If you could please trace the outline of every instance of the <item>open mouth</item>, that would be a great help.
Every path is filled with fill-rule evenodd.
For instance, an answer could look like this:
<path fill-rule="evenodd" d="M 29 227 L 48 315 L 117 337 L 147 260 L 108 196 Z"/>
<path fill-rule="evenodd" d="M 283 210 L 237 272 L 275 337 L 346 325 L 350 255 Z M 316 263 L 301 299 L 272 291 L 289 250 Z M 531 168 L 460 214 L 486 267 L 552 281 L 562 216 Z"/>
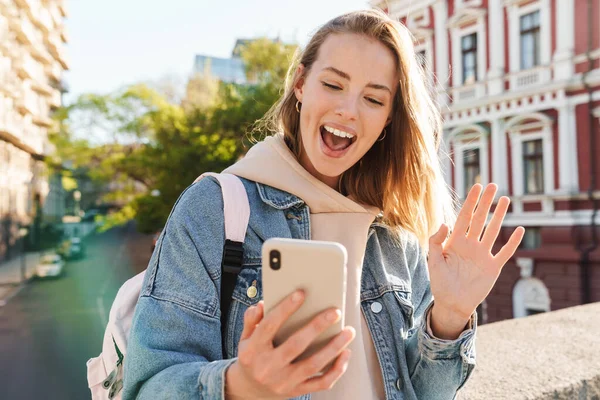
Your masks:
<path fill-rule="evenodd" d="M 325 125 L 320 126 L 320 131 L 324 152 L 328 155 L 336 157 L 339 157 L 346 153 L 351 146 L 357 139 L 357 136 Z"/>

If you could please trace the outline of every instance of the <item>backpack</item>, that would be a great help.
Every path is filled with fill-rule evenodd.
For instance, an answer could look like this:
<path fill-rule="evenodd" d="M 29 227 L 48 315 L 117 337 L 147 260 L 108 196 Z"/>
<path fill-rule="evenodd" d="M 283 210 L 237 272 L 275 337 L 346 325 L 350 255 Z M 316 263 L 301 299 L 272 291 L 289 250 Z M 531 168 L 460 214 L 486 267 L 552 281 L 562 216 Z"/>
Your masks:
<path fill-rule="evenodd" d="M 124 283 L 119 290 L 111 307 L 108 321 L 103 340 L 102 353 L 98 356 L 87 361 L 87 379 L 93 400 L 121 399 L 121 392 L 123 385 L 123 364 L 126 354 L 127 342 L 136 305 L 142 288 L 145 270 Z M 223 197 L 224 211 L 225 241 L 221 267 L 223 271 L 221 289 L 221 327 L 224 328 L 237 276 L 242 269 L 243 255 L 243 244 L 249 219 L 250 209 L 246 191 L 240 179 L 236 175 L 207 173 L 197 178 L 194 183 L 207 176 L 211 176 L 217 179 L 220 185 Z"/>

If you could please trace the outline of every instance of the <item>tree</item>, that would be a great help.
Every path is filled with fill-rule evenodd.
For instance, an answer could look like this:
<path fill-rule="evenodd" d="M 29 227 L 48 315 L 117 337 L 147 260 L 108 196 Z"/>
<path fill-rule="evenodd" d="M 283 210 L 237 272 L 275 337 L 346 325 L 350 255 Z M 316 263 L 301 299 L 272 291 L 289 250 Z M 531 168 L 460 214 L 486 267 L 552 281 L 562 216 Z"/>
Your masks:
<path fill-rule="evenodd" d="M 258 40 L 247 45 L 241 52 L 249 76 L 258 81 L 252 85 L 240 85 L 217 82 L 211 78 L 195 76 L 188 82 L 185 95 L 179 105 L 145 84 L 136 84 L 106 95 L 84 94 L 69 106 L 59 109 L 55 116 L 58 128 L 49 136 L 58 151 L 47 160 L 50 165 L 63 165 L 67 163 L 74 169 L 85 172 L 92 180 L 105 187 L 104 201 L 119 205 L 120 210 L 104 218 L 102 230 L 135 219 L 139 230 L 147 233 L 155 231 L 163 226 L 178 196 L 199 175 L 208 171 L 221 171 L 236 160 L 251 143 L 243 141 L 247 131 L 275 102 L 282 88 L 288 63 L 295 47 L 265 40 Z"/>

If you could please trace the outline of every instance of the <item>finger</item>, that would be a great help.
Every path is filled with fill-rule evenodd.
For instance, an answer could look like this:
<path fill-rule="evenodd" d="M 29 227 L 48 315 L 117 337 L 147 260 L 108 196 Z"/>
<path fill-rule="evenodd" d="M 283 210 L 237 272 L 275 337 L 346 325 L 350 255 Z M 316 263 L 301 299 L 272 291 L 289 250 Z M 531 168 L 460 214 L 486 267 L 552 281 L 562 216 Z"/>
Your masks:
<path fill-rule="evenodd" d="M 324 331 L 339 320 L 341 316 L 340 310 L 333 308 L 319 314 L 303 327 L 297 331 L 276 349 L 276 354 L 283 364 L 289 364 L 304 352 L 309 345 Z"/>
<path fill-rule="evenodd" d="M 326 366 L 336 359 L 352 341 L 355 338 L 356 334 L 355 330 L 351 327 L 346 327 L 343 331 L 330 340 L 328 344 L 316 353 L 306 359 L 294 364 L 294 368 L 291 379 L 294 382 L 301 383 L 323 370 Z"/>
<path fill-rule="evenodd" d="M 510 199 L 507 197 L 501 197 L 499 200 L 493 215 L 490 222 L 486 228 L 482 239 L 482 243 L 485 247 L 491 251 L 501 229 L 502 224 L 510 203 Z"/>
<path fill-rule="evenodd" d="M 488 184 L 481 198 L 474 214 L 470 227 L 469 226 L 467 237 L 471 239 L 479 240 L 483 231 L 492 204 L 497 191 L 497 184 Z"/>
<path fill-rule="evenodd" d="M 479 184 L 475 184 L 471 189 L 458 215 L 457 220 L 452 233 L 451 238 L 456 237 L 464 236 L 465 235 L 470 224 L 473 212 L 476 208 L 479 196 L 482 190 L 482 186 Z"/>
<path fill-rule="evenodd" d="M 514 254 L 520 243 L 523 237 L 525 230 L 523 227 L 517 227 L 511 236 L 509 240 L 501 249 L 494 258 L 497 263 L 499 263 L 501 269 L 507 262 Z"/>
<path fill-rule="evenodd" d="M 312 393 L 332 388 L 333 386 L 345 372 L 347 369 L 352 350 L 345 349 L 340 355 L 330 370 L 322 376 L 314 378 L 308 380 L 298 388 L 298 393 L 302 394 L 305 393 Z"/>
<path fill-rule="evenodd" d="M 272 343 L 275 335 L 279 330 L 284 322 L 295 312 L 300 308 L 304 300 L 304 291 L 298 290 L 285 298 L 266 315 L 265 315 L 260 324 L 256 327 L 255 334 L 260 342 L 265 343 Z"/>
<path fill-rule="evenodd" d="M 244 315 L 244 325 L 240 340 L 244 340 L 250 337 L 253 333 L 257 325 L 262 319 L 263 315 L 263 311 L 262 302 L 253 307 L 248 308 Z"/>
<path fill-rule="evenodd" d="M 443 244 L 448 234 L 449 229 L 447 225 L 442 224 L 439 230 L 434 235 L 430 237 L 429 242 L 429 259 L 433 265 L 441 261 L 443 257 Z"/>

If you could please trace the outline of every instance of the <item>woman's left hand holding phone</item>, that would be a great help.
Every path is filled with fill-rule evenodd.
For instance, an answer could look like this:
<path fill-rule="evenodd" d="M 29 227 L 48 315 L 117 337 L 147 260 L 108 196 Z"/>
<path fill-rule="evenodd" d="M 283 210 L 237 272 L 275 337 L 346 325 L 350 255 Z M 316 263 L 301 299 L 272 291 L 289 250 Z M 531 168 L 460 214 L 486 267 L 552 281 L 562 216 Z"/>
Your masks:
<path fill-rule="evenodd" d="M 229 400 L 246 399 L 283 399 L 329 389 L 333 386 L 346 370 L 350 355 L 350 350 L 346 348 L 355 337 L 354 328 L 347 327 L 330 341 L 325 347 L 307 359 L 292 363 L 319 335 L 340 318 L 340 310 L 329 309 L 321 313 L 276 348 L 273 343 L 274 337 L 285 321 L 300 308 L 304 300 L 303 291 L 297 291 L 286 298 L 265 317 L 262 302 L 248 309 L 244 317 L 244 326 L 239 345 L 238 358 L 226 371 L 225 398 Z M 314 376 L 334 360 L 333 366 L 322 376 Z"/>

